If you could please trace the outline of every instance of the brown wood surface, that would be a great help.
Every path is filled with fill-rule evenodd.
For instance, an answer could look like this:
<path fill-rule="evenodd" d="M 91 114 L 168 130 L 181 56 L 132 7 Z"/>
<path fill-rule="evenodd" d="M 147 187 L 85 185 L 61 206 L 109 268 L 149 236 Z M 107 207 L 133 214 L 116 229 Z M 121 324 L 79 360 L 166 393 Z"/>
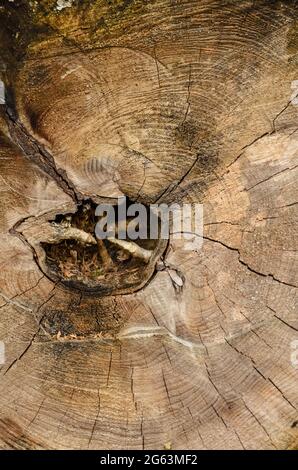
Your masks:
<path fill-rule="evenodd" d="M 294 105 L 292 82 L 298 79 L 297 1 L 237 0 L 72 1 L 72 5 L 58 10 L 56 1 L 6 1 L 0 5 L 0 76 L 6 87 L 6 105 L 1 105 L 0 130 L 0 340 L 5 343 L 6 361 L 0 368 L 0 448 L 5 449 L 164 449 L 284 449 L 297 447 L 298 367 L 291 360 L 294 342 L 298 340 L 297 285 L 297 223 L 298 171 L 297 132 L 298 104 Z M 204 208 L 204 238 L 201 250 L 185 251 L 184 240 L 170 239 L 161 268 L 155 269 L 155 264 L 144 270 L 141 287 L 123 292 L 120 284 L 107 295 L 91 294 L 53 280 L 43 268 L 41 243 L 55 215 L 73 213 L 83 200 L 110 202 L 123 195 L 148 205 L 154 202 L 202 203 Z"/>

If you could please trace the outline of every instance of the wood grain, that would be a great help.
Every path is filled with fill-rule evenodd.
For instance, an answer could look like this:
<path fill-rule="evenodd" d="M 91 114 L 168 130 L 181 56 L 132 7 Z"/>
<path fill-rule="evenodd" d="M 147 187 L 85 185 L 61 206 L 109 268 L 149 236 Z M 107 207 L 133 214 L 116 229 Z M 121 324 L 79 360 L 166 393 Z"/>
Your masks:
<path fill-rule="evenodd" d="M 16 0 L 5 4 L 0 11 L 0 77 L 6 85 L 6 106 L 1 106 L 0 134 L 0 340 L 5 343 L 6 359 L 0 370 L 0 445 L 1 449 L 161 449 L 171 444 L 172 449 L 284 449 L 297 447 L 298 368 L 291 359 L 298 336 L 297 291 L 297 128 L 298 106 L 292 103 L 292 82 L 297 79 L 297 2 L 217 0 L 89 1 L 58 11 L 54 0 L 33 4 Z M 81 201 L 110 202 L 123 195 L 147 205 L 156 202 L 203 203 L 204 211 L 203 244 L 201 250 L 185 251 L 185 241 L 170 237 L 161 269 L 155 269 L 137 292 L 95 296 L 53 281 L 39 262 L 42 227 L 59 214 L 74 213 Z M 34 237 L 25 237 L 24 225 Z"/>

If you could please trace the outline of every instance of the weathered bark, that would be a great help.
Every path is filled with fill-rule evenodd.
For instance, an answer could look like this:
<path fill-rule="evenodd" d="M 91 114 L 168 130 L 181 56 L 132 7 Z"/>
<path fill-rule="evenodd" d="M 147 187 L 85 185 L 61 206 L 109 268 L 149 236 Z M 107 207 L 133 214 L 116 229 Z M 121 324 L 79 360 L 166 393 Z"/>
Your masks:
<path fill-rule="evenodd" d="M 6 105 L 1 106 L 0 175 L 1 206 L 0 213 L 0 340 L 5 343 L 6 359 L 0 371 L 0 448 L 65 448 L 116 449 L 203 448 L 249 449 L 292 448 L 297 446 L 297 366 L 291 360 L 294 342 L 298 340 L 297 291 L 297 126 L 298 106 L 294 104 L 292 83 L 297 77 L 297 6 L 294 1 L 227 1 L 221 0 L 87 1 L 59 10 L 56 1 L 27 2 L 6 0 L 0 10 L 0 72 L 7 89 Z M 204 203 L 204 238 L 201 250 L 185 251 L 184 241 L 171 237 L 168 244 L 141 247 L 142 256 L 125 271 L 122 257 L 110 264 L 106 257 L 112 246 L 98 246 L 99 258 L 110 274 L 100 273 L 96 279 L 103 289 L 80 289 L 79 284 L 67 285 L 45 268 L 44 242 L 50 236 L 63 241 L 71 229 L 52 224 L 58 214 L 75 214 L 82 203 L 115 202 L 115 198 L 123 195 L 148 205 L 154 202 Z M 79 225 L 74 237 L 81 245 L 94 243 Z M 75 259 L 80 251 L 70 250 Z"/>

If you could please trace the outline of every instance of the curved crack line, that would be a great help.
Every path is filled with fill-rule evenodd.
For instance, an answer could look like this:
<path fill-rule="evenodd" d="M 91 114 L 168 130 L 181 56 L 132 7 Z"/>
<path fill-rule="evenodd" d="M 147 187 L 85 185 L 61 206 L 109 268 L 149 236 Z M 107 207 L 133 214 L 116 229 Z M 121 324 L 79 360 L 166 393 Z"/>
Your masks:
<path fill-rule="evenodd" d="M 16 294 L 12 297 L 8 297 L 4 294 L 0 292 L 0 296 L 5 300 L 6 300 L 6 304 L 0 306 L 0 309 L 10 304 L 14 305 L 24 310 L 32 312 L 33 311 L 32 309 L 21 304 L 17 301 L 13 300 L 16 298 L 23 295 L 28 292 L 29 292 L 37 287 L 42 279 L 44 278 L 44 275 L 42 275 L 38 280 L 36 284 L 25 290 L 21 292 Z"/>
<path fill-rule="evenodd" d="M 65 170 L 58 168 L 53 157 L 45 147 L 29 134 L 24 125 L 15 117 L 14 113 L 10 108 L 6 107 L 6 113 L 10 135 L 12 142 L 20 148 L 26 157 L 35 164 L 55 181 L 60 188 L 73 199 L 76 205 L 84 199 L 83 195 L 76 189 L 74 184 L 69 179 Z"/>
<path fill-rule="evenodd" d="M 32 254 L 33 259 L 36 265 L 44 277 L 45 277 L 52 283 L 54 282 L 50 277 L 42 268 L 39 262 L 39 259 L 36 251 L 34 247 L 31 245 L 23 234 L 23 233 L 18 231 L 17 229 L 22 223 L 35 216 L 29 216 L 19 220 L 9 231 L 10 234 L 16 237 L 24 244 L 29 248 Z M 56 282 L 55 287 L 57 284 Z"/>
<path fill-rule="evenodd" d="M 266 274 L 261 272 L 254 269 L 247 263 L 242 259 L 241 258 L 241 253 L 239 249 L 228 245 L 221 241 L 205 236 L 204 236 L 200 238 L 202 238 L 207 240 L 211 242 L 217 243 L 226 248 L 237 253 L 238 253 L 238 261 L 244 266 L 251 272 L 265 278 L 270 278 L 275 281 L 281 284 L 285 285 L 289 287 L 298 288 L 295 284 L 292 284 L 281 280 L 276 277 L 275 276 L 275 275 L 270 273 Z M 193 234 L 198 236 L 200 236 L 197 234 Z"/>
<path fill-rule="evenodd" d="M 158 203 L 164 196 L 169 194 L 179 186 L 187 177 L 195 166 L 198 161 L 200 157 L 200 154 L 198 154 L 186 172 L 187 173 L 184 173 L 180 179 L 174 182 L 171 182 L 166 188 L 157 198 L 154 202 L 154 203 Z"/>
<path fill-rule="evenodd" d="M 226 171 L 220 176 L 224 175 L 230 171 L 229 169 L 233 164 L 237 162 L 239 158 L 243 155 L 248 148 L 263 138 L 267 136 L 271 136 L 271 135 L 276 133 L 277 131 L 276 132 L 275 122 L 290 105 L 293 101 L 291 100 L 287 102 L 287 103 L 281 110 L 281 111 L 276 114 L 272 121 L 272 130 L 265 132 L 259 136 L 258 136 L 253 140 L 241 148 L 240 152 L 232 162 L 226 166 L 227 171 Z"/>
<path fill-rule="evenodd" d="M 296 169 L 298 166 L 298 165 L 296 165 L 292 167 L 283 168 L 285 169 L 280 170 L 264 179 L 247 188 L 242 189 L 240 192 L 249 191 L 262 184 L 274 178 L 287 171 L 290 171 Z"/>
<path fill-rule="evenodd" d="M 38 321 L 37 328 L 35 332 L 32 336 L 27 346 L 26 347 L 17 358 L 13 360 L 11 364 L 8 366 L 3 375 L 6 375 L 14 365 L 22 359 L 31 347 L 35 341 L 34 341 L 37 336 L 42 328 L 42 322 L 46 314 L 46 312 L 45 312 Z M 37 309 L 35 313 L 34 311 L 35 315 L 36 315 L 42 307 L 54 297 L 55 293 L 54 293 L 48 297 L 45 302 L 43 302 Z M 51 292 L 56 288 L 56 284 L 51 291 Z"/>

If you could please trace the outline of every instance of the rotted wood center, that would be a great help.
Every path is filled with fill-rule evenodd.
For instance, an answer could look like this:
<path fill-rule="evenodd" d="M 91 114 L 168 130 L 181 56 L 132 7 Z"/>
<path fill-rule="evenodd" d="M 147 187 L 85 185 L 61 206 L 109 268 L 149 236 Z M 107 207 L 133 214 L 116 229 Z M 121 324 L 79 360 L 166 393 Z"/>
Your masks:
<path fill-rule="evenodd" d="M 116 236 L 103 240 L 95 236 L 95 228 L 99 218 L 95 214 L 97 205 L 89 201 L 80 205 L 76 213 L 57 216 L 50 224 L 55 233 L 55 237 L 51 236 L 49 242 L 41 242 L 41 246 L 45 252 L 45 258 L 42 262 L 47 273 L 54 281 L 60 280 L 66 287 L 94 293 L 110 294 L 117 293 L 132 292 L 142 287 L 153 275 L 156 261 L 162 254 L 166 247 L 166 240 L 150 239 L 150 224 L 146 228 L 149 238 L 132 240 L 128 236 L 123 240 L 117 237 L 118 226 L 116 222 Z M 128 217 L 124 224 L 128 224 L 133 219 Z M 148 221 L 151 210 L 147 207 Z M 114 207 L 117 217 L 117 206 Z"/>

